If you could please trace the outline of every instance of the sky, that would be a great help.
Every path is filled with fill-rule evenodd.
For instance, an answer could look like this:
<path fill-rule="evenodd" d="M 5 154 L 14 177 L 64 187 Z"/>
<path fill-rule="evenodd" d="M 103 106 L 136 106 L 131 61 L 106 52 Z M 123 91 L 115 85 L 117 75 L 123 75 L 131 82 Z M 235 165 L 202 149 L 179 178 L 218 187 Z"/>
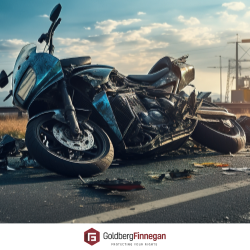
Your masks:
<path fill-rule="evenodd" d="M 91 56 L 93 64 L 104 64 L 113 66 L 123 74 L 147 74 L 150 69 L 161 57 L 168 56 L 177 58 L 183 55 L 189 54 L 187 62 L 195 67 L 196 73 L 194 83 L 198 91 L 210 91 L 214 94 L 220 94 L 220 69 L 207 67 L 219 67 L 219 56 L 222 56 L 222 65 L 223 101 L 226 89 L 228 60 L 235 59 L 236 48 L 235 43 L 227 43 L 237 41 L 237 35 L 239 40 L 250 38 L 250 2 L 244 1 L 235 2 L 214 0 L 206 1 L 191 0 L 187 1 L 181 0 L 170 1 L 162 0 L 128 0 L 124 1 L 118 0 L 93 0 L 89 1 L 81 0 L 61 0 L 62 9 L 61 14 L 62 21 L 54 34 L 55 56 L 59 59 L 82 56 Z M 38 45 L 37 51 L 43 51 L 45 44 L 40 45 L 37 41 L 41 34 L 47 32 L 51 23 L 49 17 L 51 11 L 58 1 L 50 0 L 37 1 L 33 0 L 1 0 L 0 5 L 0 60 L 0 70 L 4 69 L 7 73 L 12 71 L 19 51 L 25 44 L 34 43 Z M 239 44 L 239 58 L 250 59 L 250 43 Z M 241 64 L 243 77 L 249 74 L 250 63 L 245 62 Z M 3 91 L 9 91 L 11 83 Z M 235 84 L 231 87 L 235 89 Z"/>

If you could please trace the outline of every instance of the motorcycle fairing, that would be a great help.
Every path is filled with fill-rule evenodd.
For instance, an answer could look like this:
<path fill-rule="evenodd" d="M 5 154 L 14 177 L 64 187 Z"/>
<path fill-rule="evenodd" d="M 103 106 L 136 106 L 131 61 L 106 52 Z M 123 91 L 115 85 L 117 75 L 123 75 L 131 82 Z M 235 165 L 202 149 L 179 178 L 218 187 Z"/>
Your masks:
<path fill-rule="evenodd" d="M 93 86 L 94 88 L 99 86 L 108 82 L 110 74 L 114 69 L 114 68 L 98 67 L 98 65 L 95 66 L 97 67 L 84 70 L 77 73 L 75 75 L 81 76 L 85 82 L 87 82 Z"/>
<path fill-rule="evenodd" d="M 95 96 L 92 103 L 98 112 L 104 119 L 108 124 L 110 128 L 111 128 L 118 138 L 120 140 L 122 140 L 122 135 L 119 128 L 115 117 L 109 101 L 107 95 L 105 91 L 102 91 Z"/>
<path fill-rule="evenodd" d="M 49 54 L 45 53 L 36 53 L 36 45 L 30 44 L 23 47 L 16 61 L 13 73 L 13 80 L 12 84 L 13 92 L 13 104 L 19 107 L 23 110 L 27 110 L 30 105 L 37 96 L 47 88 L 64 77 L 64 76 L 60 62 L 57 58 Z M 30 68 L 34 71 L 36 79 L 34 86 L 30 90 L 26 98 L 23 101 L 18 95 L 19 88 L 25 74 Z"/>

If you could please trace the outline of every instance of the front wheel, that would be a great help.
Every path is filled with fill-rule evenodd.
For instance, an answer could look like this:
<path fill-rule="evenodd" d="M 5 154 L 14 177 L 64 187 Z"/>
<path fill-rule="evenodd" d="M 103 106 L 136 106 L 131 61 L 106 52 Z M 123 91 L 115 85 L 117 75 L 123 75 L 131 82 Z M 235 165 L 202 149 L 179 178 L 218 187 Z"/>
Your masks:
<path fill-rule="evenodd" d="M 85 117 L 77 116 L 80 128 L 83 132 L 83 136 L 77 141 L 70 138 L 70 132 L 68 126 L 60 123 L 52 118 L 52 114 L 44 114 L 33 120 L 28 125 L 25 138 L 26 144 L 30 154 L 41 166 L 59 174 L 70 177 L 76 177 L 80 175 L 84 177 L 90 177 L 106 170 L 111 165 L 114 155 L 114 151 L 112 143 L 106 133 L 92 121 L 87 121 L 87 124 L 93 128 L 93 132 L 85 129 L 82 124 Z"/>

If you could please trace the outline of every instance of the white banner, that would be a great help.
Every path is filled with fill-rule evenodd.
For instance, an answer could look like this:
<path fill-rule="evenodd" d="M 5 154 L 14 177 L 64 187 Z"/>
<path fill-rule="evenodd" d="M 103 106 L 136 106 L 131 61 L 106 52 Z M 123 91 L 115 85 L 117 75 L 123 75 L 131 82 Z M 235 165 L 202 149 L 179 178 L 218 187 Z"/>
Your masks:
<path fill-rule="evenodd" d="M 84 249 L 123 249 L 127 248 L 132 249 L 201 249 L 207 249 L 211 250 L 212 247 L 216 249 L 232 249 L 249 248 L 249 234 L 248 225 L 230 225 L 226 224 L 220 225 L 211 224 L 207 225 L 203 224 L 30 224 L 3 224 L 0 226 L 1 244 L 1 249 L 18 249 L 47 250 L 51 249 L 55 250 Z"/>

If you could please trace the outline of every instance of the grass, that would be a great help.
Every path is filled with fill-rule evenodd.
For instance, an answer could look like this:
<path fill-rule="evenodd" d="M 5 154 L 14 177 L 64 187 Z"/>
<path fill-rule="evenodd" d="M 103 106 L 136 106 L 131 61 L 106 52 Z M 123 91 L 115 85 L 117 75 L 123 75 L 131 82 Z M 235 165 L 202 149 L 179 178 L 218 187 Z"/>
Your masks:
<path fill-rule="evenodd" d="M 25 139 L 26 127 L 28 121 L 28 117 L 27 116 L 21 117 L 23 118 L 18 118 L 17 115 L 0 115 L 0 137 L 1 137 L 6 134 L 8 134 L 13 137 L 18 138 L 20 138 Z M 245 113 L 237 114 L 236 115 L 237 119 L 238 118 L 241 116 L 249 116 L 250 118 L 250 113 L 246 112 Z"/>
<path fill-rule="evenodd" d="M 17 115 L 0 115 L 0 137 L 1 137 L 6 134 L 16 138 L 20 138 L 25 139 L 26 127 L 28 120 L 28 118 L 26 117 L 18 118 Z"/>

